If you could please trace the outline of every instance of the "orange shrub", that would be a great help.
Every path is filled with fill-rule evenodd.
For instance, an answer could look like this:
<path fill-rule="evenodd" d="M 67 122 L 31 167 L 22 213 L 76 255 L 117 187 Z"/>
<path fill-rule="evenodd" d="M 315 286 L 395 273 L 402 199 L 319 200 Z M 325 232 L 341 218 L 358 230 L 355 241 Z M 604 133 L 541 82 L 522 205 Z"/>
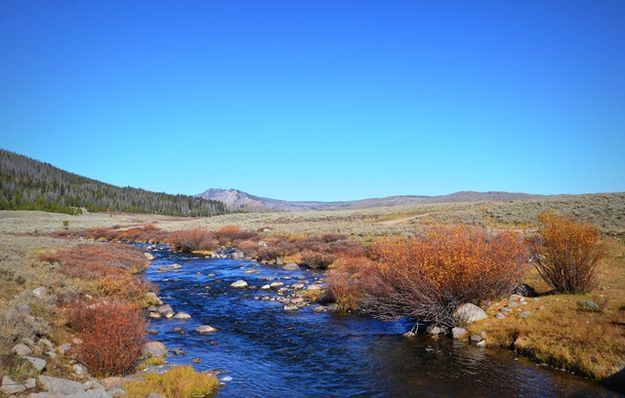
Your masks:
<path fill-rule="evenodd" d="M 600 231 L 592 225 L 579 223 L 571 217 L 565 216 L 560 216 L 550 212 L 539 214 L 539 234 L 532 241 L 533 256 L 535 267 L 546 282 L 555 289 L 564 293 L 584 293 L 593 289 L 596 285 L 596 268 L 598 262 L 605 252 L 600 244 Z"/>
<path fill-rule="evenodd" d="M 103 296 L 112 297 L 117 299 L 130 300 L 136 302 L 140 302 L 144 299 L 147 292 L 156 289 L 149 282 L 142 278 L 125 273 L 107 274 L 97 281 L 98 286 L 98 290 Z"/>
<path fill-rule="evenodd" d="M 226 244 L 241 240 L 247 240 L 253 238 L 257 236 L 256 232 L 249 231 L 245 231 L 241 230 L 239 226 L 233 225 L 226 225 L 216 230 L 215 234 L 222 244 Z"/>
<path fill-rule="evenodd" d="M 314 269 L 325 269 L 336 260 L 336 256 L 329 254 L 315 252 L 307 250 L 307 251 L 302 252 L 301 256 L 302 256 L 301 264 Z"/>
<path fill-rule="evenodd" d="M 359 308 L 362 295 L 369 288 L 367 288 L 370 283 L 368 269 L 373 266 L 373 262 L 368 258 L 363 256 L 359 257 L 348 257 L 340 258 L 334 262 L 327 278 L 329 291 L 341 310 L 355 310 Z"/>
<path fill-rule="evenodd" d="M 218 246 L 218 242 L 216 240 L 215 234 L 212 232 L 200 229 L 194 229 L 190 230 L 184 230 L 171 233 L 169 237 L 170 242 L 174 250 L 184 252 L 190 252 L 196 250 L 213 250 Z"/>
<path fill-rule="evenodd" d="M 355 273 L 361 276 L 356 279 L 355 289 L 363 291 L 351 294 L 359 297 L 360 309 L 371 312 L 381 317 L 390 319 L 407 316 L 427 322 L 448 325 L 454 324 L 453 313 L 459 305 L 469 302 L 479 305 L 484 300 L 494 299 L 511 292 L 519 282 L 526 270 L 526 246 L 517 234 L 509 232 L 494 234 L 482 229 L 463 227 L 436 227 L 412 238 L 387 239 L 376 243 L 372 249 L 373 265 L 366 267 L 366 272 Z M 329 281 L 332 290 L 343 289 L 332 278 Z M 339 264 L 336 272 L 342 272 Z"/>
<path fill-rule="evenodd" d="M 142 352 L 146 324 L 139 309 L 132 305 L 121 302 L 91 305 L 80 310 L 81 314 L 80 328 L 81 332 L 79 336 L 83 343 L 74 346 L 73 353 L 76 359 L 87 367 L 94 376 L 104 376 L 127 373 L 134 368 Z"/>
<path fill-rule="evenodd" d="M 82 244 L 69 248 L 60 250 L 54 253 L 46 253 L 39 256 L 40 260 L 44 261 L 57 262 L 60 266 L 60 272 L 68 276 L 85 279 L 91 279 L 101 277 L 108 274 L 117 273 L 116 269 L 131 272 L 139 272 L 146 268 L 149 264 L 149 262 L 140 250 L 134 248 L 123 244 L 110 244 Z"/>

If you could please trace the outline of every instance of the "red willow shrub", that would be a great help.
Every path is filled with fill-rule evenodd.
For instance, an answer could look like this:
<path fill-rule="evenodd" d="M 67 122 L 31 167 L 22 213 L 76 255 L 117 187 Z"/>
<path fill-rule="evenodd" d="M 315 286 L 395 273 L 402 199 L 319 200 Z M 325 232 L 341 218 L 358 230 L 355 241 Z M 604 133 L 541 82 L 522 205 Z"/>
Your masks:
<path fill-rule="evenodd" d="M 133 369 L 141 355 L 145 339 L 145 331 L 146 323 L 139 309 L 131 304 L 119 302 L 87 305 L 83 303 L 73 303 L 79 308 L 73 308 L 67 313 L 71 325 L 78 328 L 82 342 L 74 347 L 72 353 L 78 361 L 85 365 L 92 374 L 100 377 L 127 373 Z"/>
<path fill-rule="evenodd" d="M 184 230 L 172 232 L 168 239 L 174 250 L 182 252 L 189 252 L 197 250 L 212 250 L 218 247 L 218 242 L 215 233 L 210 231 L 199 229 L 194 229 L 190 230 Z"/>
<path fill-rule="evenodd" d="M 233 225 L 225 225 L 218 229 L 215 233 L 221 244 L 230 244 L 237 241 L 248 240 L 257 237 L 257 233 L 252 231 L 245 231 L 241 230 L 239 226 Z"/>
<path fill-rule="evenodd" d="M 550 286 L 562 293 L 585 293 L 592 290 L 596 285 L 596 270 L 597 264 L 604 254 L 604 248 L 599 244 L 601 236 L 599 231 L 595 226 L 579 223 L 571 217 L 557 215 L 550 212 L 539 214 L 539 227 L 538 236 L 531 240 L 534 264 L 539 273 Z"/>
<path fill-rule="evenodd" d="M 141 251 L 127 245 L 109 243 L 111 244 L 81 244 L 76 246 L 50 253 L 46 253 L 39 256 L 41 261 L 57 262 L 60 266 L 60 272 L 67 276 L 85 279 L 91 279 L 101 277 L 108 274 L 116 273 L 116 269 L 135 273 L 144 270 L 149 264 L 149 260 L 143 255 Z"/>
<path fill-rule="evenodd" d="M 386 319 L 408 316 L 424 321 L 445 325 L 454 325 L 453 313 L 459 305 L 469 302 L 477 304 L 510 293 L 519 282 L 526 271 L 527 249 L 519 235 L 511 232 L 491 233 L 483 229 L 463 227 L 436 227 L 412 238 L 387 239 L 374 244 L 371 255 L 373 263 L 362 266 L 350 265 L 351 269 L 341 269 L 340 264 L 335 272 L 337 276 L 328 278 L 331 290 L 355 290 L 349 294 L 358 297 L 359 308 Z M 352 280 L 356 284 L 352 287 L 339 286 Z"/>

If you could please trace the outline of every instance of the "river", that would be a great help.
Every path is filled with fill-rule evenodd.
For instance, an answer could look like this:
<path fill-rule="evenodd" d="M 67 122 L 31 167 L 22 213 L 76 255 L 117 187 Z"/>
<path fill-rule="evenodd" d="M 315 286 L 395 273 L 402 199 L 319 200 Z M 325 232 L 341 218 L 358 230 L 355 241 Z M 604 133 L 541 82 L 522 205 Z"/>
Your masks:
<path fill-rule="evenodd" d="M 245 260 L 217 259 L 173 253 L 165 246 L 157 246 L 150 251 L 155 257 L 152 267 L 146 272 L 146 278 L 160 287 L 159 296 L 176 311 L 185 311 L 193 317 L 188 320 L 165 319 L 152 321 L 149 327 L 159 333 L 150 337 L 162 342 L 170 349 L 181 349 L 185 354 L 171 354 L 167 361 L 171 364 L 192 364 L 198 370 L 219 370 L 223 386 L 217 397 L 464 397 L 487 396 L 509 397 L 582 396 L 621 396 L 593 382 L 544 366 L 539 366 L 506 350 L 484 349 L 443 337 L 436 339 L 429 336 L 406 338 L 401 335 L 412 326 L 406 321 L 384 322 L 364 317 L 327 312 L 315 313 L 310 306 L 295 312 L 285 312 L 281 303 L 258 299 L 263 296 L 278 297 L 275 290 L 268 291 L 251 288 L 270 283 L 267 279 L 272 278 L 286 284 L 309 283 L 323 277 L 317 270 L 283 271 L 280 267 L 266 266 Z M 204 324 L 217 328 L 218 332 L 206 335 L 195 332 L 196 327 Z M 243 289 L 232 288 L 229 284 L 240 279 L 247 281 L 250 287 Z M 158 269 L 176 263 L 182 266 L 178 269 L 162 272 Z M 193 357 L 199 358 L 199 363 L 192 363 Z"/>

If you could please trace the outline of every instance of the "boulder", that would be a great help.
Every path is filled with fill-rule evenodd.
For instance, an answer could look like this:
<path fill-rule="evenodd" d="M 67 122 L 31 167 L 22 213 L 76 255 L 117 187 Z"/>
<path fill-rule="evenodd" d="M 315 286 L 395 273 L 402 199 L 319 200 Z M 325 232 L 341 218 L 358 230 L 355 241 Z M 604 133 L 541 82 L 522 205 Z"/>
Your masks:
<path fill-rule="evenodd" d="M 452 330 L 452 337 L 457 340 L 461 340 L 465 339 L 468 332 L 466 329 L 459 327 L 454 327 Z"/>
<path fill-rule="evenodd" d="M 32 389 L 36 387 L 36 381 L 34 378 L 30 378 L 25 380 L 24 385 L 27 389 Z"/>
<path fill-rule="evenodd" d="M 262 291 L 263 290 L 267 290 L 271 289 L 271 286 L 268 284 L 261 286 Z"/>
<path fill-rule="evenodd" d="M 438 335 L 444 332 L 442 328 L 436 325 L 429 325 L 426 330 L 428 334 L 434 335 Z"/>
<path fill-rule="evenodd" d="M 180 312 L 175 314 L 174 319 L 184 320 L 191 319 L 191 315 L 185 312 Z"/>
<path fill-rule="evenodd" d="M 288 263 L 282 267 L 283 270 L 288 271 L 294 271 L 299 270 L 299 266 L 295 263 Z"/>
<path fill-rule="evenodd" d="M 34 368 L 39 372 L 41 372 L 45 369 L 46 365 L 46 361 L 40 358 L 27 356 L 22 357 L 29 361 Z"/>
<path fill-rule="evenodd" d="M 39 376 L 39 380 L 45 390 L 52 393 L 58 394 L 62 396 L 67 396 L 85 391 L 85 386 L 78 382 L 71 380 L 49 376 Z"/>
<path fill-rule="evenodd" d="M 283 283 L 281 282 L 275 281 L 277 282 L 272 282 L 270 285 L 271 288 L 275 288 L 283 286 Z"/>
<path fill-rule="evenodd" d="M 408 331 L 403 334 L 403 337 L 410 338 L 417 336 L 415 335 L 417 334 L 412 331 Z"/>
<path fill-rule="evenodd" d="M 149 305 L 154 305 L 158 306 L 163 305 L 163 303 L 161 299 L 153 292 L 149 292 L 145 294 L 146 301 L 147 301 Z"/>
<path fill-rule="evenodd" d="M 479 307 L 471 303 L 465 303 L 457 308 L 453 315 L 455 319 L 461 322 L 467 323 L 471 323 L 477 321 L 487 318 L 486 312 Z"/>
<path fill-rule="evenodd" d="M 26 390 L 26 386 L 22 384 L 17 382 L 8 376 L 4 376 L 2 379 L 2 384 L 0 387 L 0 391 L 7 395 L 11 395 L 20 393 Z"/>
<path fill-rule="evenodd" d="M 31 354 L 32 350 L 26 345 L 22 343 L 18 343 L 20 344 L 15 345 L 11 350 L 13 353 L 19 356 L 27 356 Z"/>
<path fill-rule="evenodd" d="M 524 318 L 523 319 L 527 318 L 531 316 L 531 312 L 529 311 L 524 311 L 518 314 L 519 319 L 520 318 Z"/>
<path fill-rule="evenodd" d="M 298 306 L 293 304 L 286 304 L 288 305 L 284 305 L 283 309 L 285 310 L 283 311 L 291 312 L 296 311 L 298 310 Z"/>
<path fill-rule="evenodd" d="M 244 288 L 248 286 L 248 284 L 246 281 L 242 280 L 238 280 L 234 282 L 229 286 L 236 288 Z"/>
<path fill-rule="evenodd" d="M 146 253 L 143 253 L 146 258 L 150 261 L 154 260 L 154 256 L 150 253 L 144 252 Z"/>
<path fill-rule="evenodd" d="M 115 388 L 123 388 L 124 384 L 124 379 L 121 377 L 111 376 L 113 377 L 109 377 L 99 380 L 99 382 L 107 391 L 112 389 Z"/>
<path fill-rule="evenodd" d="M 45 287 L 40 287 L 35 289 L 31 292 L 34 297 L 41 298 L 45 297 L 47 295 L 47 291 Z"/>
<path fill-rule="evenodd" d="M 319 284 L 312 284 L 308 286 L 307 290 L 319 290 L 323 289 L 323 286 Z"/>
<path fill-rule="evenodd" d="M 197 326 L 196 331 L 201 334 L 206 334 L 213 333 L 217 331 L 217 329 L 212 327 L 208 325 L 202 325 L 198 327 Z"/>
<path fill-rule="evenodd" d="M 78 376 L 85 376 L 87 373 L 87 371 L 85 367 L 80 364 L 74 364 L 72 368 L 73 372 Z"/>
<path fill-rule="evenodd" d="M 163 343 L 155 341 L 149 341 L 144 345 L 143 350 L 143 354 L 149 356 L 155 357 L 159 357 L 163 356 L 167 353 L 167 349 Z"/>

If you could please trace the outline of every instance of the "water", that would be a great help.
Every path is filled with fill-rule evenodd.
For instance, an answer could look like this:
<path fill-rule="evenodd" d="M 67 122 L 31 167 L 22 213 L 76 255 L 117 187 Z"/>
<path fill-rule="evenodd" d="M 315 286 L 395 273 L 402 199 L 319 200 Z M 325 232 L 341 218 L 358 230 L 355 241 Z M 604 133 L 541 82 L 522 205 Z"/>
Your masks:
<path fill-rule="evenodd" d="M 259 286 L 269 283 L 259 277 L 271 277 L 288 284 L 299 282 L 298 277 L 311 281 L 322 275 L 308 270 L 282 271 L 279 267 L 265 266 L 253 262 L 228 259 L 212 259 L 172 253 L 165 247 L 158 247 L 153 253 L 155 259 L 146 276 L 149 280 L 159 285 L 161 297 L 177 311 L 186 311 L 193 317 L 189 320 L 155 320 L 149 326 L 159 332 L 154 338 L 166 344 L 169 349 L 182 349 L 185 355 L 171 355 L 168 361 L 173 364 L 191 364 L 192 357 L 199 357 L 201 362 L 192 364 L 198 370 L 221 370 L 220 378 L 225 384 L 217 397 L 443 397 L 508 396 L 531 397 L 560 396 L 621 396 L 595 383 L 546 367 L 538 366 L 505 350 L 482 349 L 446 338 L 435 339 L 425 336 L 409 339 L 400 335 L 412 326 L 406 322 L 384 322 L 358 316 L 327 313 L 314 313 L 311 306 L 293 313 L 284 312 L 282 303 L 254 300 L 254 296 L 277 294 L 259 290 L 230 288 L 230 283 L 242 278 L 252 285 Z M 200 335 L 193 330 L 202 323 L 216 327 L 220 331 L 207 335 Z M 179 263 L 181 269 L 158 273 L 158 267 Z M 173 330 L 182 327 L 186 333 L 182 335 Z M 253 269 L 257 270 L 256 275 L 244 272 Z M 290 275 L 290 280 L 278 279 Z"/>

